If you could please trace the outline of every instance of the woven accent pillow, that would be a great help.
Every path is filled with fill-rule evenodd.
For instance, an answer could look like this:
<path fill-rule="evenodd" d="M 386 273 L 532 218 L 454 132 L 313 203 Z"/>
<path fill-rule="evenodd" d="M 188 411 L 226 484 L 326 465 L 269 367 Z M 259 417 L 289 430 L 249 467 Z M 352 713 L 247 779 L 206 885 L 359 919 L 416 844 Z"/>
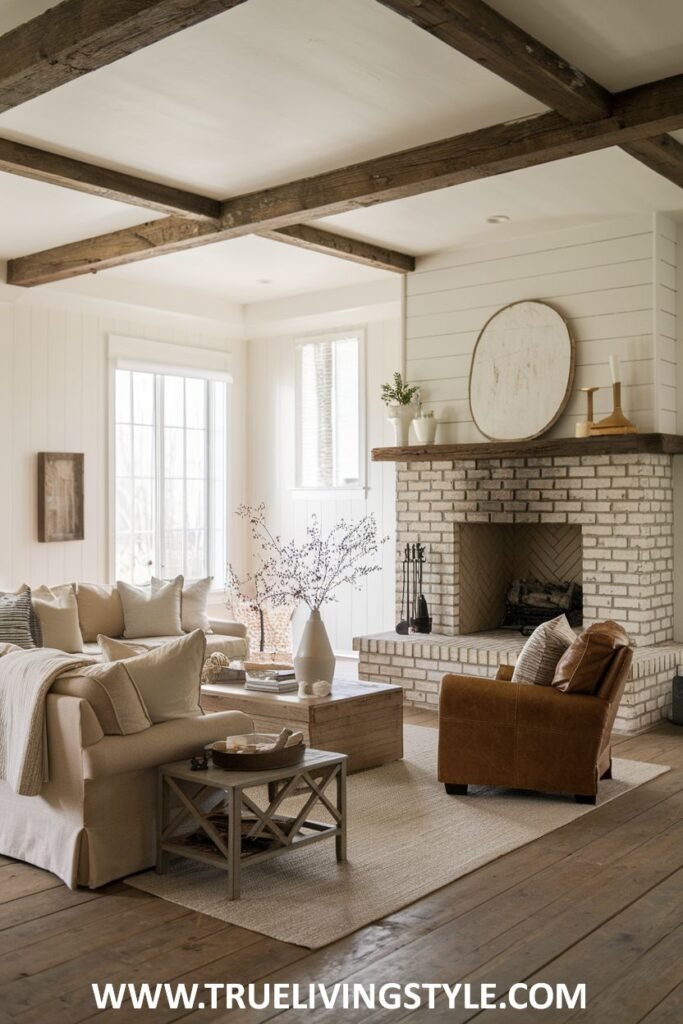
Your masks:
<path fill-rule="evenodd" d="M 557 665 L 564 653 L 577 638 L 564 614 L 538 626 L 530 636 L 520 654 L 514 669 L 512 681 L 547 686 L 552 684 Z"/>
<path fill-rule="evenodd" d="M 208 633 L 212 632 L 209 622 L 207 606 L 210 589 L 213 577 L 207 577 L 202 579 L 188 582 L 184 580 L 181 597 L 181 624 L 184 632 L 189 633 L 196 629 L 201 629 Z M 151 582 L 152 593 L 156 593 L 167 582 L 152 575 Z"/>
<path fill-rule="evenodd" d="M 172 581 L 162 584 L 155 590 L 149 586 L 137 587 L 121 581 L 116 582 L 121 601 L 125 626 L 123 635 L 124 639 L 131 639 L 161 636 L 183 636 L 181 620 L 181 600 L 183 581 L 183 576 L 179 575 Z"/>
<path fill-rule="evenodd" d="M 24 584 L 17 592 L 0 592 L 0 643 L 13 644 L 21 648 L 30 649 L 42 646 L 42 640 L 39 621 L 33 608 L 30 588 Z"/>

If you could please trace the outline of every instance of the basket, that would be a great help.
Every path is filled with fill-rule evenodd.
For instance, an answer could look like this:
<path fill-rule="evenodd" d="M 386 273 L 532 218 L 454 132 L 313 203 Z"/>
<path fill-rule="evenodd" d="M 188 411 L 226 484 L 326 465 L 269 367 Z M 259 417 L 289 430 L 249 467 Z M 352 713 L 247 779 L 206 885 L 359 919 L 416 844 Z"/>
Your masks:
<path fill-rule="evenodd" d="M 301 743 L 274 751 L 269 751 L 258 753 L 245 753 L 228 750 L 226 741 L 218 741 L 208 745 L 206 749 L 210 752 L 214 767 L 230 771 L 251 771 L 270 770 L 294 766 L 298 764 L 303 760 L 306 748 L 305 743 Z M 232 740 L 261 738 L 275 740 L 277 735 L 261 734 L 252 734 L 244 737 L 231 737 Z"/>

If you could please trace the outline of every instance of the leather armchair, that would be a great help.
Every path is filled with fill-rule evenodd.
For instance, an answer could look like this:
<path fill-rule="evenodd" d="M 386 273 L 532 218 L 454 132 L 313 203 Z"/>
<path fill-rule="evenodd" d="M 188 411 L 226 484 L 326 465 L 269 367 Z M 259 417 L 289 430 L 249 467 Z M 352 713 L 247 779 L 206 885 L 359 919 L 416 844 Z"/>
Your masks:
<path fill-rule="evenodd" d="M 438 776 L 449 794 L 466 794 L 468 784 L 505 787 L 573 794 L 579 803 L 595 803 L 600 778 L 611 778 L 611 732 L 633 656 L 632 648 L 622 647 L 617 649 L 594 695 L 567 694 L 550 687 L 511 682 L 512 667 L 502 666 L 495 680 L 458 675 L 446 675 L 442 682 L 440 698 Z"/>

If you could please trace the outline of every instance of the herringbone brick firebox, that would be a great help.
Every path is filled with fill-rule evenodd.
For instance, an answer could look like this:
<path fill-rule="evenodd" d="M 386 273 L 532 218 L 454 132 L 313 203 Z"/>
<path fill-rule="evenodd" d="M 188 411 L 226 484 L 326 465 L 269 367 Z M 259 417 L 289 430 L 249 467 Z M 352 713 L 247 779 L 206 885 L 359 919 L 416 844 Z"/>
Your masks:
<path fill-rule="evenodd" d="M 446 670 L 491 675 L 500 663 L 514 661 L 524 641 L 518 633 L 499 630 L 501 601 L 506 585 L 517 575 L 531 575 L 540 561 L 550 579 L 574 579 L 582 585 L 584 625 L 611 617 L 624 624 L 637 650 L 616 728 L 635 733 L 669 712 L 671 681 L 683 656 L 683 645 L 673 643 L 673 506 L 672 455 L 635 453 L 409 462 L 397 465 L 397 562 L 406 543 L 418 539 L 427 545 L 428 565 L 423 584 L 433 617 L 432 635 L 390 633 L 358 638 L 360 678 L 402 682 L 407 700 L 420 704 L 437 704 L 440 679 Z"/>

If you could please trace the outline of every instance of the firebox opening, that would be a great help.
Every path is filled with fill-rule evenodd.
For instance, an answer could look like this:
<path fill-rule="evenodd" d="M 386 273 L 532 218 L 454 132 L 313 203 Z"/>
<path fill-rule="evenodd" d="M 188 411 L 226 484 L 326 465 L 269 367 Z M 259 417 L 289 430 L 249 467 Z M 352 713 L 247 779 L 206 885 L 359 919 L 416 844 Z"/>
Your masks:
<path fill-rule="evenodd" d="M 459 577 L 457 591 L 459 603 L 459 633 L 466 634 L 495 629 L 505 625 L 512 629 L 531 628 L 545 619 L 566 611 L 573 625 L 582 625 L 582 535 L 580 526 L 561 524 L 512 524 L 466 523 L 459 526 Z"/>

